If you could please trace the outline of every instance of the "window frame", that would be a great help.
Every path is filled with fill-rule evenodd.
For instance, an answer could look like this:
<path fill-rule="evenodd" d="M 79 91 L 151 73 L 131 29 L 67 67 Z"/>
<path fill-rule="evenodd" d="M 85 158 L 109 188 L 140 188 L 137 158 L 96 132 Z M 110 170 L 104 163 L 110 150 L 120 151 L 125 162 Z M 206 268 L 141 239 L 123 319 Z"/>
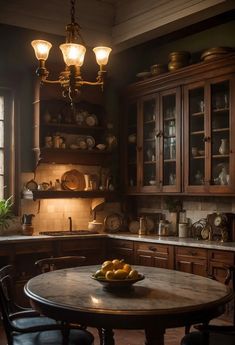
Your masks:
<path fill-rule="evenodd" d="M 14 202 L 14 212 L 17 216 L 20 212 L 20 161 L 19 157 L 20 151 L 20 139 L 19 130 L 20 126 L 19 115 L 19 102 L 17 88 L 13 85 L 0 81 L 0 96 L 4 96 L 4 154 L 4 186 L 5 186 L 3 195 L 5 199 L 12 195 Z"/>

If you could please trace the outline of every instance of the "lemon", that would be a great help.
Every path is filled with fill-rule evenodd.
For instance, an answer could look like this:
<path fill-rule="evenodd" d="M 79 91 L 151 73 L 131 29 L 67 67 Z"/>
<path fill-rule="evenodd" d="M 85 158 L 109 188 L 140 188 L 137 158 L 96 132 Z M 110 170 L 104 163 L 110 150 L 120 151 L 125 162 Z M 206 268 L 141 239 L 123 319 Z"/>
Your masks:
<path fill-rule="evenodd" d="M 139 275 L 137 270 L 131 270 L 128 275 L 128 279 L 137 279 Z"/>
<path fill-rule="evenodd" d="M 114 279 L 124 279 L 128 276 L 128 272 L 122 269 L 117 269 L 119 270 L 114 271 Z"/>
<path fill-rule="evenodd" d="M 102 265 L 101 269 L 106 273 L 106 272 L 114 269 L 114 265 L 113 265 L 112 261 L 105 261 Z"/>
<path fill-rule="evenodd" d="M 100 269 L 101 270 L 97 270 L 94 275 L 95 278 L 98 278 L 106 276 L 105 275 L 105 273 Z"/>
<path fill-rule="evenodd" d="M 132 269 L 131 265 L 127 264 L 124 264 L 123 269 L 124 270 L 128 273 L 129 273 L 133 270 Z"/>
<path fill-rule="evenodd" d="M 108 280 L 110 280 L 114 279 L 114 275 L 115 275 L 114 271 L 107 271 L 105 275 L 105 278 Z"/>
<path fill-rule="evenodd" d="M 124 261 L 122 260 L 116 259 L 115 258 L 112 262 L 115 270 L 120 269 L 122 269 L 124 264 Z"/>

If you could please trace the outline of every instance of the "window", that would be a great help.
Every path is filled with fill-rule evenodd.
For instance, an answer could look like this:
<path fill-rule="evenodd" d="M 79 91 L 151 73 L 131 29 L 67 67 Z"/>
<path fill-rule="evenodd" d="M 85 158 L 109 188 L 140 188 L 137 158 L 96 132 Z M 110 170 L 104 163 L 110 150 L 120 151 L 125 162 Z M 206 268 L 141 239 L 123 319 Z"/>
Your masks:
<path fill-rule="evenodd" d="M 17 164 L 17 155 L 15 141 L 16 143 L 16 133 L 15 112 L 15 104 L 14 93 L 11 89 L 1 88 L 0 86 L 0 198 L 6 198 L 12 195 L 15 197 L 15 203 L 17 208 L 18 203 L 16 200 L 16 182 L 18 178 L 17 171 L 18 173 Z"/>

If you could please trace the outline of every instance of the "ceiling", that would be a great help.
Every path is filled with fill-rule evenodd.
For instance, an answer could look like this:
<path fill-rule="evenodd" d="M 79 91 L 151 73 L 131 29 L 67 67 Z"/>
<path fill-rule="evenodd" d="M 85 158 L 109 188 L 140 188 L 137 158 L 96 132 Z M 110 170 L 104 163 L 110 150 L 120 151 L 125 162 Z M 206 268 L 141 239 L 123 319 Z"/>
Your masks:
<path fill-rule="evenodd" d="M 165 35 L 226 12 L 235 8 L 235 0 L 176 0 L 172 1 L 166 0 L 91 0 L 81 1 L 77 0 L 76 5 L 76 18 L 82 29 L 81 33 L 85 41 L 88 46 L 105 45 L 110 45 L 117 52 Z M 10 1 L 1 1 L 0 23 L 11 25 L 43 32 L 65 36 L 65 25 L 70 22 L 70 0 L 42 0 L 38 1 L 26 0 L 12 0 Z"/>

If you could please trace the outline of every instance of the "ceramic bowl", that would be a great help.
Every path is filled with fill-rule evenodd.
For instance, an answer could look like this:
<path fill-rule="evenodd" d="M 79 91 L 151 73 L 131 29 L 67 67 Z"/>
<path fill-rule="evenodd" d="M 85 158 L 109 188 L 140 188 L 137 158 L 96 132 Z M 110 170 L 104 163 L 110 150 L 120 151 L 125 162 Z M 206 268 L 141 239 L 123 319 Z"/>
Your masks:
<path fill-rule="evenodd" d="M 132 285 L 141 280 L 145 279 L 145 276 L 139 273 L 137 278 L 135 279 L 106 279 L 105 277 L 101 277 L 97 278 L 93 275 L 92 274 L 91 278 L 97 281 L 106 289 L 113 289 L 128 288 L 132 287 Z"/>

